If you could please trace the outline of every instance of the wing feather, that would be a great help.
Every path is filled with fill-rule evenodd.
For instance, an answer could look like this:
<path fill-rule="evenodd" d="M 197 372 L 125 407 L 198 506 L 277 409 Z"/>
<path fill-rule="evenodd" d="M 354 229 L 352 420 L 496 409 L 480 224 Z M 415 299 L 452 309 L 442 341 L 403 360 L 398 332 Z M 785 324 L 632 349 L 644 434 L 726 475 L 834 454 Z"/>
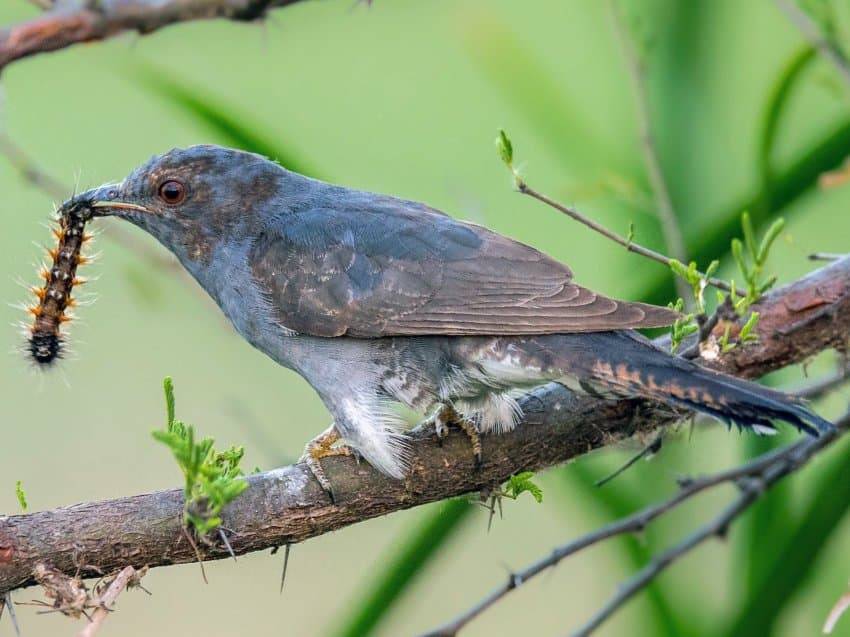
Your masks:
<path fill-rule="evenodd" d="M 263 231 L 253 245 L 250 260 L 255 280 L 284 326 L 301 334 L 371 338 L 389 336 L 440 335 L 514 335 L 597 331 L 670 325 L 678 315 L 666 308 L 614 300 L 573 283 L 571 269 L 528 246 L 475 225 L 457 221 L 423 205 L 375 195 L 365 203 L 345 210 L 318 207 L 285 215 Z"/>

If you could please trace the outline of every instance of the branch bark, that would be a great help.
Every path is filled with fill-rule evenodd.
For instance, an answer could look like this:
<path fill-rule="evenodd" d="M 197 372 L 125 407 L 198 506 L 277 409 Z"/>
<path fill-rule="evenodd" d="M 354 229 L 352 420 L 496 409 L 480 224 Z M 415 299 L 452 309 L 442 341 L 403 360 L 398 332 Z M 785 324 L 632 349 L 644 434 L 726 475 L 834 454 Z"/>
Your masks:
<path fill-rule="evenodd" d="M 396 481 L 348 458 L 327 458 L 324 465 L 337 493 L 337 504 L 331 504 L 305 465 L 297 464 L 249 477 L 250 488 L 228 507 L 222 521 L 236 555 L 298 542 L 374 517 L 498 485 L 520 470 L 537 470 L 564 462 L 599 447 L 610 445 L 631 435 L 671 424 L 676 417 L 665 410 L 639 409 L 638 401 L 603 401 L 573 395 L 558 385 L 547 385 L 523 398 L 524 421 L 510 434 L 484 437 L 484 464 L 475 471 L 465 435 L 450 435 L 440 448 L 432 432 L 420 428 L 412 432 L 412 469 L 406 481 Z M 195 561 L 195 554 L 181 529 L 182 493 L 176 489 L 94 503 L 87 503 L 23 515 L 0 517 L 0 594 L 34 583 L 32 572 L 37 563 L 47 563 L 67 573 L 74 573 L 82 563 L 106 573 L 124 567 L 162 566 Z M 827 348 L 846 350 L 850 331 L 850 257 L 846 257 L 770 294 L 753 309 L 760 312 L 758 343 L 737 348 L 712 365 L 737 375 L 751 378 L 803 360 Z M 200 546 L 205 560 L 229 558 L 228 548 L 223 546 Z M 82 575 L 95 576 L 98 570 L 85 566 Z"/>
<path fill-rule="evenodd" d="M 58 0 L 53 7 L 34 19 L 0 30 L 0 70 L 13 61 L 41 53 L 62 49 L 78 43 L 107 39 L 128 31 L 133 31 L 144 35 L 176 23 L 195 20 L 221 18 L 237 21 L 251 21 L 263 18 L 269 10 L 293 4 L 300 0 Z"/>

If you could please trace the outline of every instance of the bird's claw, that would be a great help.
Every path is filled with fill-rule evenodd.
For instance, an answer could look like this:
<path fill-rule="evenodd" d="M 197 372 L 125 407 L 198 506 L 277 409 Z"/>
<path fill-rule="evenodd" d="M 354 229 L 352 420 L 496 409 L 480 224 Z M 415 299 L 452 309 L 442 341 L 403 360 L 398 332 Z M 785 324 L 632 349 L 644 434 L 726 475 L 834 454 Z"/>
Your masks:
<path fill-rule="evenodd" d="M 456 412 L 454 408 L 450 405 L 442 405 L 426 422 L 427 425 L 433 425 L 438 444 L 442 447 L 442 441 L 448 434 L 450 425 L 456 426 L 466 434 L 470 441 L 473 453 L 475 470 L 479 470 L 483 464 L 482 446 L 479 432 L 473 423 Z"/>
<path fill-rule="evenodd" d="M 334 446 L 334 444 L 340 440 L 340 436 L 333 425 L 308 443 L 300 460 L 305 463 L 323 490 L 327 495 L 332 504 L 336 504 L 336 500 L 331 483 L 326 474 L 320 462 L 321 458 L 332 456 L 353 456 L 359 465 L 361 456 L 358 452 L 346 445 L 342 444 Z"/>

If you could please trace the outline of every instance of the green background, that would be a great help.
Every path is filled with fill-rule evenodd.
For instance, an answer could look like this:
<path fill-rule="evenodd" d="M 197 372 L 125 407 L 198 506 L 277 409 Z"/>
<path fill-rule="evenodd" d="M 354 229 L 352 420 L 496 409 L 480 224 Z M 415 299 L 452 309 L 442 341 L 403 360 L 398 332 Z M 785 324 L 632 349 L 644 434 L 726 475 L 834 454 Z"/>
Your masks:
<path fill-rule="evenodd" d="M 172 147 L 229 140 L 175 100 L 174 85 L 219 107 L 316 176 L 342 184 L 423 201 L 533 245 L 570 264 L 580 282 L 611 295 L 637 299 L 656 281 L 670 283 L 663 267 L 641 260 L 514 191 L 492 145 L 498 127 L 509 130 L 522 172 L 530 184 L 581 209 L 622 234 L 634 221 L 638 241 L 663 250 L 639 149 L 634 102 L 623 60 L 602 2 L 575 1 L 376 0 L 372 7 L 337 0 L 304 3 L 273 13 L 265 24 L 192 23 L 142 37 L 130 35 L 17 62 L 3 72 L 2 129 L 60 181 L 85 188 L 121 178 L 137 164 Z M 99 278 L 85 289 L 99 300 L 81 309 L 71 337 L 75 355 L 48 374 L 36 372 L 19 351 L 23 339 L 13 326 L 0 329 L 0 511 L 16 512 L 15 480 L 22 480 L 33 510 L 175 486 L 181 479 L 167 451 L 149 436 L 164 420 L 161 377 L 175 377 L 178 415 L 224 445 L 245 444 L 247 467 L 271 468 L 299 455 L 305 442 L 328 425 L 328 414 L 306 383 L 248 346 L 227 326 L 215 305 L 181 274 L 160 269 L 104 236 L 96 245 L 103 258 L 82 273 Z M 690 246 L 759 190 L 758 142 L 769 92 L 802 39 L 770 1 L 656 1 L 630 5 L 630 24 L 645 37 L 649 95 L 663 166 Z M 749 634 L 814 635 L 850 577 L 850 520 L 840 514 L 820 536 L 800 516 L 816 493 L 825 493 L 830 510 L 843 512 L 850 503 L 841 491 L 819 490 L 830 459 L 825 458 L 721 542 L 712 542 L 676 566 L 602 629 L 604 635 L 723 634 L 745 609 L 776 620 Z M 285 593 L 277 593 L 282 557 L 262 553 L 206 565 L 210 585 L 203 585 L 197 565 L 154 570 L 144 582 L 155 595 L 126 594 L 103 634 L 330 635 L 344 628 L 387 563 L 427 518 L 450 513 L 452 505 L 438 504 L 361 524 L 293 547 Z M 753 451 L 753 442 L 712 424 L 674 437 L 660 455 L 599 492 L 589 485 L 638 447 L 606 452 L 539 476 L 546 496 L 541 506 L 528 497 L 509 503 L 488 534 L 486 510 L 475 508 L 439 548 L 375 631 L 381 635 L 404 635 L 432 628 L 467 607 L 516 568 L 625 511 L 673 492 L 675 476 L 726 467 Z M 613 543 L 578 556 L 527 585 L 469 626 L 466 635 L 564 635 L 599 608 L 644 552 L 669 545 L 734 494 L 731 490 L 701 500 L 658 524 L 638 542 Z M 48 218 L 52 202 L 0 160 L 3 219 L 0 247 L 0 325 L 11 326 L 25 316 L 10 305 L 27 298 L 18 281 L 34 285 Z M 812 188 L 780 211 L 790 223 L 772 253 L 770 269 L 789 281 L 812 268 L 807 253 L 848 250 L 850 186 L 825 191 Z M 847 117 L 850 92 L 830 66 L 818 59 L 802 75 L 780 121 L 773 165 L 786 167 Z M 25 636 L 71 634 L 70 620 L 19 606 L 18 615 Z M 26 2 L 6 0 L 0 8 L 0 25 L 36 15 Z M 787 583 L 792 591 L 777 604 L 767 594 L 746 605 L 767 574 L 772 593 Z M 789 369 L 776 382 L 799 383 L 802 371 Z M 793 532 L 800 538 L 790 554 L 778 549 Z M 829 368 L 829 356 L 809 367 L 814 375 Z M 846 443 L 829 454 L 833 462 L 848 456 Z M 818 408 L 835 416 L 841 398 Z M 850 636 L 850 617 L 834 633 Z M 811 556 L 793 572 L 794 555 Z M 15 593 L 18 602 L 37 595 L 30 590 Z M 0 635 L 13 634 L 5 617 Z"/>

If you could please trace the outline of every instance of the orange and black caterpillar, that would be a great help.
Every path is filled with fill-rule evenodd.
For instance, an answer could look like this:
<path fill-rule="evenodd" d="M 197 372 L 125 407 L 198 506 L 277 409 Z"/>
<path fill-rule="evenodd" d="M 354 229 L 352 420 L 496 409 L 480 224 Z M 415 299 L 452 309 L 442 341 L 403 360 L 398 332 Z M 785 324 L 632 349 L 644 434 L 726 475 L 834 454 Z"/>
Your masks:
<path fill-rule="evenodd" d="M 48 366 L 63 355 L 63 339 L 60 326 L 70 320 L 66 310 L 76 305 L 71 295 L 73 287 L 85 282 L 75 276 L 78 266 L 87 262 L 87 258 L 81 254 L 82 247 L 91 237 L 85 233 L 85 226 L 92 216 L 92 210 L 87 202 L 70 202 L 58 211 L 58 225 L 52 230 L 58 244 L 48 252 L 52 260 L 51 266 L 42 269 L 43 286 L 31 288 L 39 302 L 27 310 L 35 317 L 28 339 L 28 352 L 34 362 L 40 366 Z"/>

